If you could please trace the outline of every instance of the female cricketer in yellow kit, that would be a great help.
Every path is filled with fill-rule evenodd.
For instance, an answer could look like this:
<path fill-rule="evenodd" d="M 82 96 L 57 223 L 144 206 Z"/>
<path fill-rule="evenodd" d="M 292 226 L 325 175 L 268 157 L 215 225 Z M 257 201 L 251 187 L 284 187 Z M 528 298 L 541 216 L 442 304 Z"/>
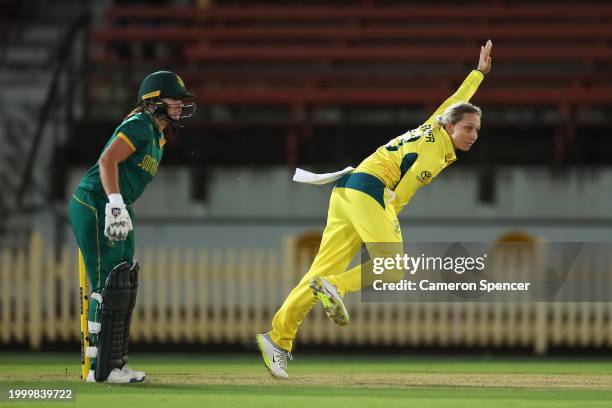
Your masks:
<path fill-rule="evenodd" d="M 309 271 L 292 291 L 274 317 L 272 323 L 272 332 L 257 335 L 257 343 L 267 368 L 274 378 L 289 378 L 286 372 L 287 358 L 291 358 L 292 344 L 303 318 L 317 301 L 321 302 L 328 317 L 340 325 L 347 325 L 349 318 L 341 297 L 348 292 L 359 291 L 371 282 L 362 282 L 361 265 L 346 271 L 347 266 L 359 249 L 361 243 L 365 242 L 371 259 L 377 256 L 392 256 L 394 252 L 402 251 L 402 237 L 397 215 L 421 186 L 426 185 L 445 168 L 456 160 L 455 150 L 468 151 L 479 136 L 481 110 L 468 102 L 490 69 L 492 42 L 488 41 L 481 49 L 477 70 L 472 71 L 452 96 L 444 102 L 424 124 L 392 140 L 379 148 L 352 172 L 344 175 L 337 182 L 331 194 L 327 223 L 319 251 Z"/>

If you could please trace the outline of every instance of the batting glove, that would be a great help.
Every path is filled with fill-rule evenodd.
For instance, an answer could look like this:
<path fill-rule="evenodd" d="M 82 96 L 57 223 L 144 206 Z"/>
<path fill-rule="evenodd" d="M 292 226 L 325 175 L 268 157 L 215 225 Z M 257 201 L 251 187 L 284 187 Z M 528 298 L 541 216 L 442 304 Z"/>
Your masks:
<path fill-rule="evenodd" d="M 107 238 L 112 241 L 121 241 L 126 239 L 129 231 L 133 229 L 132 223 L 128 212 L 120 194 L 111 194 L 109 197 L 109 203 L 106 204 L 105 211 L 105 224 L 104 233 Z"/>

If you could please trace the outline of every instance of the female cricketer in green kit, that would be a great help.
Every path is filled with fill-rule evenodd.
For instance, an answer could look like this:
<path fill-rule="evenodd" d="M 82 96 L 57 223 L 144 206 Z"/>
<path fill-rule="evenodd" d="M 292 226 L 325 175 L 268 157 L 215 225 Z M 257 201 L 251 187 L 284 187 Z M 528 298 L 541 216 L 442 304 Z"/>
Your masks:
<path fill-rule="evenodd" d="M 171 71 L 158 71 L 149 75 L 142 81 L 138 95 L 138 106 L 116 129 L 106 145 L 97 163 L 86 172 L 77 187 L 69 203 L 69 219 L 81 253 L 91 290 L 87 321 L 89 336 L 89 346 L 85 351 L 91 362 L 86 381 L 129 382 L 139 382 L 145 379 L 145 373 L 130 369 L 127 365 L 127 351 L 131 315 L 135 302 L 137 285 L 138 265 L 134 260 L 134 215 L 130 206 L 142 193 L 147 185 L 155 176 L 162 157 L 166 140 L 163 132 L 166 127 L 176 125 L 178 121 L 192 116 L 195 111 L 194 103 L 184 103 L 183 99 L 194 97 L 186 89 L 180 77 Z"/>

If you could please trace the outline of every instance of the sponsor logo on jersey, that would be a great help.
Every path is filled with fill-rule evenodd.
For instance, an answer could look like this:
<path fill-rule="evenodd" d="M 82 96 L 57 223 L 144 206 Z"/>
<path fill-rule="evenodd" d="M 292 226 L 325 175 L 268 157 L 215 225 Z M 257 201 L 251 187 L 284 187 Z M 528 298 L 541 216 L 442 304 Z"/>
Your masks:
<path fill-rule="evenodd" d="M 421 183 L 425 183 L 424 182 L 431 178 L 432 175 L 429 171 L 425 170 L 421 172 L 422 173 L 415 178 Z"/>
<path fill-rule="evenodd" d="M 150 174 L 150 175 L 154 177 L 157 171 L 159 163 L 151 156 L 147 154 L 138 165 L 138 167 Z"/>

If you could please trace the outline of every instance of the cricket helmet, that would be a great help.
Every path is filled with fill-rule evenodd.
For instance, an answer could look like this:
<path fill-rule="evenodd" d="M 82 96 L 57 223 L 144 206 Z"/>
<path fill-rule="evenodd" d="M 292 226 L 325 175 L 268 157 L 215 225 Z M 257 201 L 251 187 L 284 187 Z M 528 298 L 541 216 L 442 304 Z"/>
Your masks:
<path fill-rule="evenodd" d="M 157 71 L 145 77 L 140 86 L 138 94 L 138 104 L 145 100 L 153 98 L 173 98 L 180 99 L 193 97 L 194 95 L 187 91 L 181 78 L 173 72 L 169 71 Z"/>

